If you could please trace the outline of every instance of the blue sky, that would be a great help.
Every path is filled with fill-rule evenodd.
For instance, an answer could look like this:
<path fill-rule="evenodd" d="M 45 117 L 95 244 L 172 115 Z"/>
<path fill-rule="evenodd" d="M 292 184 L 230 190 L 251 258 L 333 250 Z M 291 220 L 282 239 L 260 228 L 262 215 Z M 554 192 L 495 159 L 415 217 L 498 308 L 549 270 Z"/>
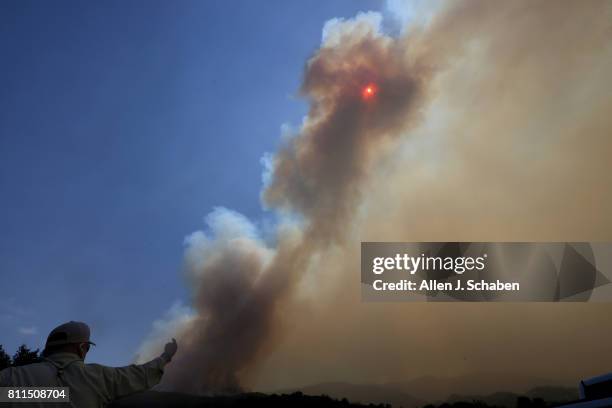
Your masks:
<path fill-rule="evenodd" d="M 282 123 L 299 124 L 308 107 L 295 96 L 300 83 L 303 65 L 320 43 L 322 24 L 333 17 L 353 17 L 358 11 L 381 10 L 379 1 L 182 1 L 34 2 L 3 1 L 0 5 L 0 269 L 0 343 L 12 353 L 21 342 L 41 348 L 50 328 L 70 319 L 89 322 L 98 346 L 90 356 L 97 362 L 116 365 L 127 364 L 152 325 L 178 298 L 188 302 L 188 292 L 181 274 L 183 237 L 202 227 L 202 218 L 216 206 L 223 205 L 258 220 L 263 216 L 259 200 L 262 155 L 277 148 Z"/>

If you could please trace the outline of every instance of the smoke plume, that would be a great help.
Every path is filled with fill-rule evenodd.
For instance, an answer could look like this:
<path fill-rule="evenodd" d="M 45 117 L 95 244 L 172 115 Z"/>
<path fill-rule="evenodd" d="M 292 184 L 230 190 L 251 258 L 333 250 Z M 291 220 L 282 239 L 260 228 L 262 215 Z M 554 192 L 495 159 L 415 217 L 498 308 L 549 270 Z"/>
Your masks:
<path fill-rule="evenodd" d="M 248 219 L 227 209 L 217 209 L 207 217 L 208 231 L 193 233 L 186 241 L 185 265 L 192 294 L 191 313 L 169 329 L 180 340 L 180 351 L 163 378 L 165 388 L 195 392 L 234 392 L 246 385 L 262 388 L 285 387 L 324 381 L 395 381 L 424 374 L 462 374 L 487 369 L 494 355 L 503 371 L 519 371 L 516 361 L 526 361 L 541 375 L 565 381 L 551 365 L 555 352 L 575 361 L 576 376 L 604 364 L 547 344 L 560 335 L 573 344 L 603 352 L 602 345 L 578 340 L 571 330 L 586 330 L 610 337 L 612 329 L 600 325 L 610 308 L 593 305 L 553 305 L 459 305 L 404 305 L 361 305 L 359 298 L 359 241 L 610 240 L 612 197 L 608 155 L 612 152 L 611 131 L 612 13 L 609 1 L 454 2 L 438 10 L 426 24 L 407 26 L 398 37 L 381 32 L 381 14 L 367 12 L 347 21 L 335 20 L 325 26 L 322 47 L 306 62 L 301 93 L 311 106 L 299 131 L 290 137 L 270 160 L 270 174 L 261 196 L 266 206 L 280 217 L 272 238 L 264 236 Z M 143 346 L 141 361 L 150 355 L 154 340 Z M 531 351 L 516 349 L 520 343 L 531 342 Z M 373 83 L 373 95 L 364 97 L 364 88 Z M 535 362 L 532 350 L 542 350 Z"/>

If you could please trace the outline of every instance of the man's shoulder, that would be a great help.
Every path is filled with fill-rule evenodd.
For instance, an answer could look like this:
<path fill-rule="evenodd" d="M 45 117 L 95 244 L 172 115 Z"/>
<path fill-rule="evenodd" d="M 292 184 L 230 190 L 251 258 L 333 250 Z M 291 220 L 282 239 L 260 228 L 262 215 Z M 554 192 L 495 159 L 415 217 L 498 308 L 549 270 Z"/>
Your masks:
<path fill-rule="evenodd" d="M 6 377 L 10 376 L 11 373 L 13 369 L 13 367 L 7 367 L 1 370 L 0 371 L 0 380 L 5 378 Z"/>
<path fill-rule="evenodd" d="M 83 366 L 86 370 L 97 371 L 101 371 L 113 368 L 101 364 L 95 363 L 85 363 L 87 364 L 83 364 Z"/>
<path fill-rule="evenodd" d="M 0 382 L 1 386 L 24 386 L 35 379 L 37 380 L 47 377 L 50 370 L 47 363 L 41 362 L 39 363 L 35 363 L 14 367 L 9 367 L 1 371 L 0 372 Z"/>
<path fill-rule="evenodd" d="M 0 387 L 7 386 L 9 385 L 9 380 L 11 376 L 11 368 L 13 367 L 8 367 L 0 371 Z"/>
<path fill-rule="evenodd" d="M 27 371 L 36 370 L 40 368 L 45 367 L 49 364 L 41 360 L 41 362 L 33 363 L 20 366 L 16 366 L 8 367 L 0 372 L 1 373 L 7 373 L 16 372 Z"/>

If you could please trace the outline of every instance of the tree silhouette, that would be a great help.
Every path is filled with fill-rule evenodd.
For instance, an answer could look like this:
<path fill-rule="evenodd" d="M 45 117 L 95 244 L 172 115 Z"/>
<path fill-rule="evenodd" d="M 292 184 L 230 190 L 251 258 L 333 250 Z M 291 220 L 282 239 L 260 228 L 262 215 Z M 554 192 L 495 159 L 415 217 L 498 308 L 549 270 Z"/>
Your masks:
<path fill-rule="evenodd" d="M 13 366 L 21 366 L 34 363 L 41 361 L 38 354 L 39 352 L 39 348 L 33 351 L 28 348 L 25 344 L 22 344 L 14 355 L 13 358 Z"/>
<path fill-rule="evenodd" d="M 11 359 L 9 355 L 4 350 L 2 345 L 0 345 L 0 371 L 10 366 L 11 364 Z"/>

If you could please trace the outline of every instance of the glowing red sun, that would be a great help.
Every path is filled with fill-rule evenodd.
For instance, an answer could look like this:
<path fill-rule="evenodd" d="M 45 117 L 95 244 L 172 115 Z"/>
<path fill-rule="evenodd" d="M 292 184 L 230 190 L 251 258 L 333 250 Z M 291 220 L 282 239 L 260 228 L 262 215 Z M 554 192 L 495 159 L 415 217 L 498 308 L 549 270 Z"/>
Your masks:
<path fill-rule="evenodd" d="M 362 90 L 362 98 L 365 100 L 369 100 L 373 98 L 377 94 L 378 88 L 374 83 L 370 83 L 365 86 Z"/>

